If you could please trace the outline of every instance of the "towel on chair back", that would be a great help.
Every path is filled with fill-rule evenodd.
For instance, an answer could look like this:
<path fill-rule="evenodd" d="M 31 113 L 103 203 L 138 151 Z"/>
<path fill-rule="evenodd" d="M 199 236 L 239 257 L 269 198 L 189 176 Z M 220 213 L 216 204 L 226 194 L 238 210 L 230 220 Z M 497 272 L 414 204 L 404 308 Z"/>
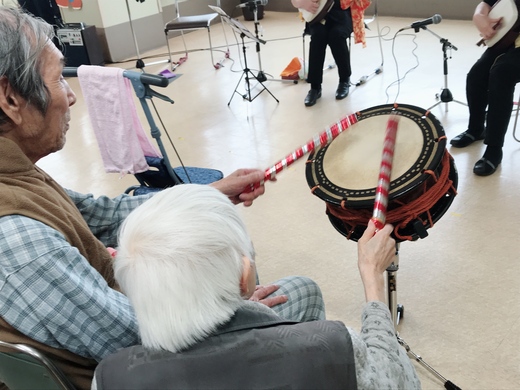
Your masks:
<path fill-rule="evenodd" d="M 106 172 L 114 172 L 122 174 L 128 173 L 132 174 L 147 171 L 149 167 L 144 156 L 161 157 L 147 137 L 139 119 L 133 98 L 133 92 L 130 80 L 123 76 L 124 69 L 83 65 L 78 68 L 78 77 L 95 135 L 97 139 L 99 148 Z"/>

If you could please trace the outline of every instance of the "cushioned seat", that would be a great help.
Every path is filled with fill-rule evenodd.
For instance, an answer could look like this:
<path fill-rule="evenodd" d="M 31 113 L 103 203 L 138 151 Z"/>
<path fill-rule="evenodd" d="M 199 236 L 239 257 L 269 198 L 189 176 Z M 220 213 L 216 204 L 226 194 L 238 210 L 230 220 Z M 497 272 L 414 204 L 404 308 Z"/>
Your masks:
<path fill-rule="evenodd" d="M 212 13 L 210 14 L 178 17 L 178 18 L 171 21 L 165 25 L 165 30 L 175 30 L 196 29 L 209 28 L 211 22 L 219 15 L 216 13 Z"/>

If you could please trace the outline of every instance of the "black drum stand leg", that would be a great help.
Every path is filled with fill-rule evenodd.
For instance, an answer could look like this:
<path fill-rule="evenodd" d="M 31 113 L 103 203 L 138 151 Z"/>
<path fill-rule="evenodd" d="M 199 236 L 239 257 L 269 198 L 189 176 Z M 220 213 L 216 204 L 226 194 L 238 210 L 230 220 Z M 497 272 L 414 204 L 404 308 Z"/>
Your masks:
<path fill-rule="evenodd" d="M 438 378 L 444 382 L 445 389 L 450 390 L 462 390 L 452 382 L 448 380 L 422 359 L 422 357 L 418 355 L 410 349 L 409 345 L 400 337 L 398 332 L 397 327 L 404 314 L 404 307 L 397 303 L 397 287 L 396 274 L 399 268 L 399 243 L 396 243 L 395 261 L 387 268 L 387 288 L 388 304 L 396 332 L 398 342 L 404 347 L 409 356 L 413 357 L 418 362 L 432 373 Z"/>

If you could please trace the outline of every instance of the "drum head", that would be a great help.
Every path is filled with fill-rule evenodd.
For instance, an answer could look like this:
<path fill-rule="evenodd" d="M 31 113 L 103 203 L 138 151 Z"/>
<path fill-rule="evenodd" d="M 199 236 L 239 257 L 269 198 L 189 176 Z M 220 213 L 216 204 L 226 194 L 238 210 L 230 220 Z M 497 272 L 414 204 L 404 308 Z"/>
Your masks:
<path fill-rule="evenodd" d="M 306 170 L 307 183 L 312 189 L 314 194 L 329 204 L 350 209 L 373 209 L 381 162 L 383 146 L 387 124 L 391 114 L 397 113 L 400 118 L 395 145 L 388 199 L 389 205 L 394 200 L 410 198 L 421 184 L 432 177 L 424 171 L 435 171 L 440 165 L 446 149 L 446 137 L 441 124 L 433 115 L 418 107 L 403 104 L 396 106 L 389 104 L 366 109 L 356 114 L 358 121 L 352 125 L 326 146 L 318 148 L 310 155 Z M 454 197 L 447 197 L 442 203 L 450 202 L 435 209 L 436 219 L 441 218 Z M 345 225 L 334 216 L 330 216 L 333 224 L 342 234 L 347 235 Z M 457 175 L 454 165 L 450 168 L 452 180 L 456 183 Z M 368 222 L 369 217 L 364 225 L 358 228 L 361 234 L 355 233 L 353 239 L 362 234 Z"/>
<path fill-rule="evenodd" d="M 433 169 L 438 166 L 446 145 L 446 139 L 439 140 L 445 133 L 439 121 L 431 115 L 425 116 L 425 110 L 409 105 L 399 105 L 396 110 L 393 105 L 383 105 L 357 112 L 358 122 L 352 125 L 328 145 L 316 149 L 309 158 L 310 162 L 306 167 L 306 176 L 309 187 L 315 188 L 314 194 L 329 203 L 339 205 L 344 201 L 347 207 L 359 208 L 373 206 L 378 179 L 387 122 L 391 113 L 398 112 L 401 116 L 397 133 L 389 192 L 389 201 L 398 197 L 413 189 L 428 177 L 423 173 L 425 169 Z"/>

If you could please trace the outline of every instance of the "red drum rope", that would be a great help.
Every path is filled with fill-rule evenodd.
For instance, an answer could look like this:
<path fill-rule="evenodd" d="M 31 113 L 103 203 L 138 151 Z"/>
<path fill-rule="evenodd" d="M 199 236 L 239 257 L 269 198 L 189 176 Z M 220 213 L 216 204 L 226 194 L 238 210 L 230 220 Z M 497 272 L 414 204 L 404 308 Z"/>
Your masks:
<path fill-rule="evenodd" d="M 423 193 L 418 194 L 410 194 L 399 199 L 394 200 L 390 206 L 386 216 L 386 222 L 394 225 L 394 233 L 396 238 L 402 240 L 413 240 L 413 236 L 404 236 L 399 234 L 399 230 L 405 227 L 411 221 L 415 219 L 420 220 L 425 226 L 428 222 L 433 228 L 433 220 L 430 211 L 437 202 L 451 190 L 456 195 L 456 189 L 452 181 L 449 177 L 450 171 L 450 159 L 453 159 L 446 150 L 442 158 L 442 169 L 437 176 L 435 172 L 431 171 L 423 172 L 431 176 L 421 184 Z M 349 233 L 346 238 L 349 238 L 355 227 L 359 225 L 366 226 L 368 221 L 371 217 L 372 211 L 368 209 L 345 208 L 344 201 L 340 207 L 327 203 L 327 212 L 341 220 L 348 229 Z M 423 213 L 426 213 L 425 219 L 420 217 Z"/>

